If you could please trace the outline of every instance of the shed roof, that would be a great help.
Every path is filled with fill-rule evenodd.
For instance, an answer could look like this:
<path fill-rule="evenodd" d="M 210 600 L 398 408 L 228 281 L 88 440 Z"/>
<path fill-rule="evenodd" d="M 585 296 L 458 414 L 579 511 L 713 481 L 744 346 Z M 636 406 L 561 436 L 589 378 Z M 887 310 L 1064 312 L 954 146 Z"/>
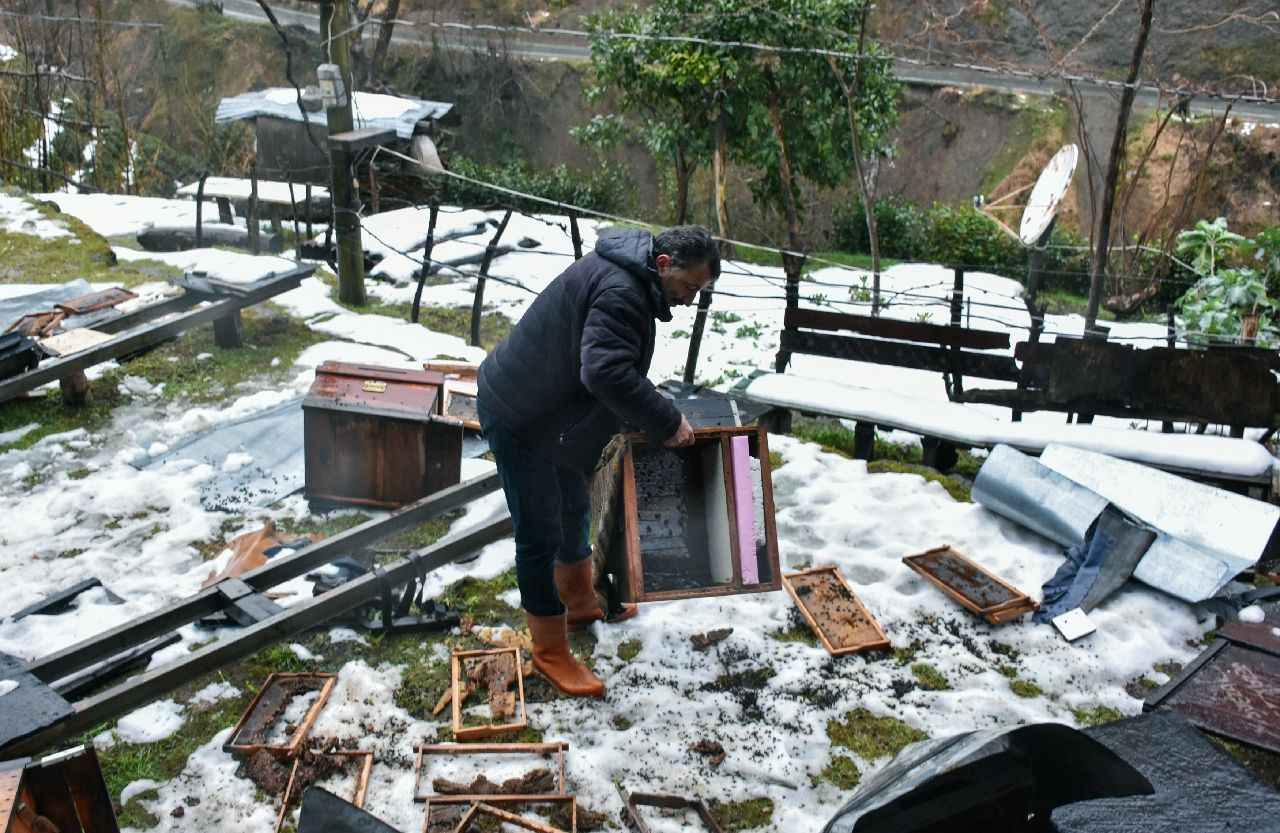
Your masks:
<path fill-rule="evenodd" d="M 394 129 L 399 137 L 407 139 L 413 135 L 415 124 L 424 119 L 439 119 L 450 111 L 453 104 L 363 92 L 355 92 L 352 97 L 352 109 L 356 128 L 373 127 Z M 303 114 L 298 105 L 296 91 L 292 88 L 270 88 L 265 90 L 250 92 L 224 98 L 219 102 L 214 121 L 219 123 L 263 117 L 271 117 L 302 122 Z M 323 110 L 307 114 L 307 120 L 324 126 L 326 122 Z"/>

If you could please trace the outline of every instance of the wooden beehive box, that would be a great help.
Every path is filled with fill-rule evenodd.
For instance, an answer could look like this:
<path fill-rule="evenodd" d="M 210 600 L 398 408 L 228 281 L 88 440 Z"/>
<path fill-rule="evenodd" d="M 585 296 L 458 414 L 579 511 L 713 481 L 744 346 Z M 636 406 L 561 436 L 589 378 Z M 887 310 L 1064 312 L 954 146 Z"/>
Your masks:
<path fill-rule="evenodd" d="M 316 378 L 304 401 L 305 494 L 309 501 L 322 504 L 351 503 L 391 508 L 403 505 L 460 481 L 462 423 L 442 415 L 443 374 L 431 371 L 382 367 L 327 361 L 317 369 Z"/>
<path fill-rule="evenodd" d="M 671 449 L 637 435 L 627 437 L 622 466 L 622 545 L 610 550 L 610 570 L 617 579 L 624 601 L 650 601 L 772 591 L 781 585 L 767 440 L 765 429 L 755 426 L 697 429 L 692 447 Z"/>
<path fill-rule="evenodd" d="M 0 833 L 46 833 L 51 829 L 64 833 L 118 833 L 119 829 L 110 798 L 93 745 L 87 745 L 47 756 L 39 762 L 13 761 L 0 764 Z"/>

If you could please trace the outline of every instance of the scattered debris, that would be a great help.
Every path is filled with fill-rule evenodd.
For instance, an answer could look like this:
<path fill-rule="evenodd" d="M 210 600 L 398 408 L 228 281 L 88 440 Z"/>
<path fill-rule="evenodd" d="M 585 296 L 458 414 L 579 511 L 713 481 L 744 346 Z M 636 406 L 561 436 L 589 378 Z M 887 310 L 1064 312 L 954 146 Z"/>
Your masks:
<path fill-rule="evenodd" d="M 998 625 L 1037 609 L 1037 603 L 1015 587 L 987 571 L 965 556 L 944 545 L 916 555 L 904 557 L 903 562 L 967 609 L 983 617 L 990 625 Z"/>
<path fill-rule="evenodd" d="M 360 750 L 331 751 L 327 752 L 306 750 L 294 758 L 286 787 L 282 795 L 282 803 L 274 830 L 278 833 L 284 825 L 289 807 L 311 786 L 333 773 L 348 767 L 358 765 L 360 770 L 355 779 L 355 785 L 351 804 L 358 809 L 363 806 L 374 757 L 373 752 Z"/>
<path fill-rule="evenodd" d="M 733 633 L 733 627 L 716 629 L 700 634 L 696 634 L 690 637 L 690 641 L 696 650 L 703 651 L 725 639 Z"/>
<path fill-rule="evenodd" d="M 832 656 L 890 647 L 891 643 L 881 627 L 854 592 L 836 566 L 825 566 L 783 575 L 783 584 L 806 621 Z"/>
<path fill-rule="evenodd" d="M 716 769 L 723 762 L 726 756 L 724 748 L 720 742 L 709 738 L 703 738 L 692 746 L 692 751 L 709 757 L 711 768 Z"/>
<path fill-rule="evenodd" d="M 469 831 L 482 829 L 477 825 L 474 829 L 471 824 L 483 815 L 497 820 L 501 824 L 507 824 L 536 833 L 567 833 L 560 828 L 525 818 L 482 802 L 477 802 L 472 804 L 463 816 L 455 829 L 453 833 L 469 833 Z M 577 830 L 576 823 L 571 829 Z"/>
<path fill-rule="evenodd" d="M 12 615 L 11 620 L 15 622 L 32 614 L 47 615 L 55 615 L 67 611 L 76 597 L 87 591 L 96 587 L 101 587 L 108 602 L 114 605 L 123 603 L 124 600 L 106 588 L 98 578 L 92 577 L 63 590 L 49 596 L 42 600 L 24 608 Z"/>
<path fill-rule="evenodd" d="M 465 799 L 467 794 L 426 794 L 421 791 L 433 758 L 443 758 L 498 756 L 525 756 L 543 759 L 555 754 L 555 762 L 550 771 L 554 777 L 549 787 L 543 788 L 539 783 L 537 792 L 525 793 L 487 793 L 473 794 L 480 800 L 500 794 L 503 800 L 519 800 L 534 799 L 548 795 L 565 796 L 564 757 L 569 745 L 561 742 L 546 743 L 425 744 L 418 747 L 418 758 L 413 800 L 421 802 L 454 803 L 468 803 Z M 440 776 L 431 778 L 432 789 Z M 526 783 L 535 784 L 537 780 Z"/>
<path fill-rule="evenodd" d="M 315 535 L 304 535 L 297 537 L 287 537 L 277 529 L 275 521 L 268 519 L 260 529 L 237 536 L 228 545 L 233 554 L 222 571 L 212 571 L 201 585 L 202 590 L 224 579 L 236 577 L 266 564 L 269 558 L 277 554 L 294 552 L 323 539 Z"/>

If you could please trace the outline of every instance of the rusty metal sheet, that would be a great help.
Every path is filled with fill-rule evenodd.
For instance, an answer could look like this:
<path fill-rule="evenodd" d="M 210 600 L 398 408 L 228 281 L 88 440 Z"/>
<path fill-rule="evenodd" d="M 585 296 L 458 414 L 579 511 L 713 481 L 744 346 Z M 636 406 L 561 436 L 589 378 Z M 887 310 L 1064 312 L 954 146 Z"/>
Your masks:
<path fill-rule="evenodd" d="M 890 641 L 872 614 L 868 611 L 836 566 L 826 566 L 783 575 L 783 584 L 807 622 L 818 636 L 826 649 L 832 656 L 890 647 Z"/>
<path fill-rule="evenodd" d="M 1237 619 L 1228 622 L 1219 629 L 1218 636 L 1236 643 L 1280 656 L 1280 636 L 1275 617 L 1271 617 L 1261 622 L 1245 622 Z"/>
<path fill-rule="evenodd" d="M 65 313 L 60 311 L 52 312 L 30 312 L 21 317 L 7 328 L 4 332 L 17 332 L 22 335 L 35 338 L 51 336 L 65 318 Z"/>
<path fill-rule="evenodd" d="M 1146 710 L 1165 708 L 1179 713 L 1200 728 L 1212 733 L 1280 754 L 1280 656 L 1219 639 L 1166 685 L 1152 694 L 1144 704 Z"/>
<path fill-rule="evenodd" d="M 990 624 L 997 625 L 1037 609 L 1038 604 L 1021 591 L 983 568 L 965 556 L 945 545 L 902 559 L 906 564 L 967 609 L 983 617 Z"/>
<path fill-rule="evenodd" d="M 313 724 L 336 682 L 337 675 L 330 673 L 273 673 L 267 677 L 258 693 L 242 715 L 223 746 L 224 751 L 249 755 L 260 749 L 279 755 L 293 755 L 300 751 Z M 303 717 L 296 722 L 287 739 L 280 743 L 268 743 L 273 728 L 279 724 L 282 715 L 293 699 L 311 692 L 317 692 L 316 699 L 311 703 Z"/>

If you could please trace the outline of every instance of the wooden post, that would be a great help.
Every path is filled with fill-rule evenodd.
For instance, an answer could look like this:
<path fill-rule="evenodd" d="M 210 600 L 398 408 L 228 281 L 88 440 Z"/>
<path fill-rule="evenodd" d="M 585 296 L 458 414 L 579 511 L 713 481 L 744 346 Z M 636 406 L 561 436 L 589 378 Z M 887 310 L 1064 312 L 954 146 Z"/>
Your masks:
<path fill-rule="evenodd" d="M 196 198 L 196 221 L 195 244 L 196 248 L 203 248 L 202 220 L 203 216 L 203 196 L 205 183 L 209 173 L 205 171 L 201 173 L 197 189 Z"/>
<path fill-rule="evenodd" d="M 439 208 L 438 203 L 433 201 L 430 207 L 429 226 L 418 283 L 412 305 L 410 321 L 416 324 L 419 320 L 420 308 L 420 302 L 426 280 L 429 273 L 434 242 L 434 234 L 436 226 Z"/>
<path fill-rule="evenodd" d="M 79 407 L 89 404 L 91 400 L 90 384 L 84 371 L 78 370 L 63 377 L 60 381 L 60 386 L 64 404 L 75 407 Z"/>
<path fill-rule="evenodd" d="M 224 317 L 213 320 L 215 342 L 218 347 L 225 349 L 235 349 L 243 346 L 242 329 L 242 319 L 238 309 Z"/>
<path fill-rule="evenodd" d="M 363 251 L 355 192 L 352 186 L 351 155 L 347 150 L 330 145 L 332 225 L 337 239 L 337 262 L 339 282 L 339 299 L 345 303 L 358 306 L 366 305 Z M 321 10 L 321 40 L 331 40 L 331 55 L 340 70 L 347 93 L 347 104 L 327 109 L 327 128 L 329 136 L 351 131 L 354 123 L 350 101 L 354 91 L 348 48 L 348 10 L 346 0 L 323 3 Z"/>
<path fill-rule="evenodd" d="M 689 348 L 682 380 L 687 384 L 693 383 L 700 350 L 700 345 L 705 329 L 705 324 L 712 298 L 712 291 L 710 287 L 700 292 L 698 306 L 691 335 Z"/>
<path fill-rule="evenodd" d="M 953 288 L 950 303 L 950 325 L 954 327 L 961 327 L 962 323 L 964 288 L 964 269 L 960 267 L 954 267 L 953 274 Z M 950 398 L 954 401 L 959 399 L 963 394 L 963 381 L 959 371 L 949 371 L 944 377 Z M 960 350 L 959 345 L 953 345 L 949 350 L 957 352 Z"/>
<path fill-rule="evenodd" d="M 571 237 L 574 251 L 575 260 L 581 259 L 583 255 L 583 243 L 579 228 L 577 212 L 571 211 L 569 215 Z"/>
<path fill-rule="evenodd" d="M 293 228 L 295 236 L 295 257 L 300 261 L 302 256 L 301 251 L 301 239 L 298 217 L 298 207 L 294 192 L 294 186 L 292 180 L 291 173 L 286 173 L 286 179 L 289 192 L 293 224 Z"/>
<path fill-rule="evenodd" d="M 261 255 L 260 238 L 260 227 L 259 216 L 260 210 L 258 199 L 256 161 L 250 165 L 250 192 L 247 209 L 247 228 L 251 252 L 255 255 Z"/>
<path fill-rule="evenodd" d="M 470 344 L 474 346 L 480 346 L 480 336 L 484 289 L 487 275 L 498 243 L 513 213 L 512 209 L 508 209 L 487 247 L 477 280 L 477 285 L 473 301 L 473 306 L 471 320 L 471 337 Z"/>

